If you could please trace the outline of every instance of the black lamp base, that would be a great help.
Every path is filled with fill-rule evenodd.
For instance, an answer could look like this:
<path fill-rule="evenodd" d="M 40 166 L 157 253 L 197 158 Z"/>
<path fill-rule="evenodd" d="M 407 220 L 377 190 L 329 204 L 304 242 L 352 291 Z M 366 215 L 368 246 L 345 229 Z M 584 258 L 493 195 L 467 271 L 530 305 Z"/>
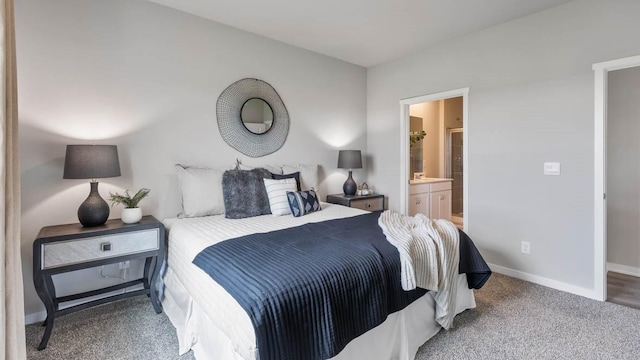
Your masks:
<path fill-rule="evenodd" d="M 357 190 L 357 185 L 355 181 L 353 180 L 352 175 L 352 170 L 349 170 L 349 175 L 343 186 L 343 190 L 344 194 L 348 196 L 352 196 L 356 194 Z"/>
<path fill-rule="evenodd" d="M 78 218 L 81 224 L 85 227 L 93 227 L 103 225 L 107 220 L 110 212 L 109 207 L 105 200 L 101 198 L 98 189 L 98 182 L 90 182 L 91 190 L 89 195 L 85 201 L 81 204 L 78 210 Z"/>

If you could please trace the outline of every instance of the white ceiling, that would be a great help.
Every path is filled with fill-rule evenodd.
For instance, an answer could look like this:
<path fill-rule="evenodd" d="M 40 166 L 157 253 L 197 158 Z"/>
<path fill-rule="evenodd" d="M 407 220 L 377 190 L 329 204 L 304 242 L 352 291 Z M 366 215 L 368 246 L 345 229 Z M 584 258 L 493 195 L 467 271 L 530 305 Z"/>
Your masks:
<path fill-rule="evenodd" d="M 432 44 L 513 20 L 572 0 L 148 0 L 173 8 L 299 47 L 366 67 L 372 66 L 403 57 Z"/>

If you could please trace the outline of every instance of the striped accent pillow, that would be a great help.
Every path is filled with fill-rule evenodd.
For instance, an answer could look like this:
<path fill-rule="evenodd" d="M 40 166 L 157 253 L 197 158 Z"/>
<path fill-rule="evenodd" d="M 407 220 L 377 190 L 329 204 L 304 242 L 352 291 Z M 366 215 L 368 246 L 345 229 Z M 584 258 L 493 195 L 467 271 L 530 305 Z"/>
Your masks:
<path fill-rule="evenodd" d="M 277 179 L 269 179 L 263 178 L 269 201 L 271 212 L 274 216 L 286 215 L 291 213 L 287 197 L 287 191 L 297 191 L 297 182 L 295 178 Z"/>

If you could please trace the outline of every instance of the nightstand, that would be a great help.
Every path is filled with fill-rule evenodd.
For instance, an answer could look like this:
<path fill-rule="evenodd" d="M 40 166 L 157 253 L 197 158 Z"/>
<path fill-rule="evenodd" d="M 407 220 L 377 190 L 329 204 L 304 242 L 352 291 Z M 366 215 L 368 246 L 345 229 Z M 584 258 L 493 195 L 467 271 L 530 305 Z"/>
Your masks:
<path fill-rule="evenodd" d="M 361 195 L 357 195 L 349 196 L 342 194 L 333 194 L 327 196 L 326 201 L 330 203 L 356 208 L 369 211 L 380 211 L 384 210 L 384 195 L 380 194 Z"/>
<path fill-rule="evenodd" d="M 47 317 L 43 325 L 47 327 L 38 349 L 45 349 L 52 332 L 54 321 L 56 317 L 105 303 L 144 294 L 149 295 L 156 314 L 162 312 L 155 286 L 165 254 L 165 229 L 161 222 L 151 216 L 144 216 L 140 222 L 135 224 L 125 224 L 119 219 L 108 220 L 104 225 L 95 227 L 84 227 L 79 224 L 72 224 L 43 227 L 33 245 L 33 279 L 36 290 L 47 310 Z M 67 296 L 57 297 L 54 283 L 52 279 L 53 275 L 135 259 L 145 258 L 144 272 L 141 278 L 112 286 Z M 61 309 L 58 304 L 123 289 L 142 283 L 143 289 L 118 294 Z"/>

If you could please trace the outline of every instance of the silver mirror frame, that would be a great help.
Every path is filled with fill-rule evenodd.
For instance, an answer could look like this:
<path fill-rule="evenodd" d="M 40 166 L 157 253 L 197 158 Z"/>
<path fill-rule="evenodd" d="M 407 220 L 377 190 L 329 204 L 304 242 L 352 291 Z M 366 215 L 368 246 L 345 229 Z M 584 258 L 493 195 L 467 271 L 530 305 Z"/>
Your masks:
<path fill-rule="evenodd" d="M 273 153 L 282 147 L 288 134 L 289 126 L 289 114 L 281 98 L 271 85 L 259 79 L 246 78 L 233 83 L 222 92 L 217 101 L 216 113 L 219 131 L 224 141 L 230 146 L 245 155 L 252 157 L 260 157 Z M 249 131 L 244 125 L 241 118 L 242 106 L 251 98 L 260 98 L 269 104 L 273 113 L 273 123 L 270 129 L 264 133 L 258 134 Z"/>

